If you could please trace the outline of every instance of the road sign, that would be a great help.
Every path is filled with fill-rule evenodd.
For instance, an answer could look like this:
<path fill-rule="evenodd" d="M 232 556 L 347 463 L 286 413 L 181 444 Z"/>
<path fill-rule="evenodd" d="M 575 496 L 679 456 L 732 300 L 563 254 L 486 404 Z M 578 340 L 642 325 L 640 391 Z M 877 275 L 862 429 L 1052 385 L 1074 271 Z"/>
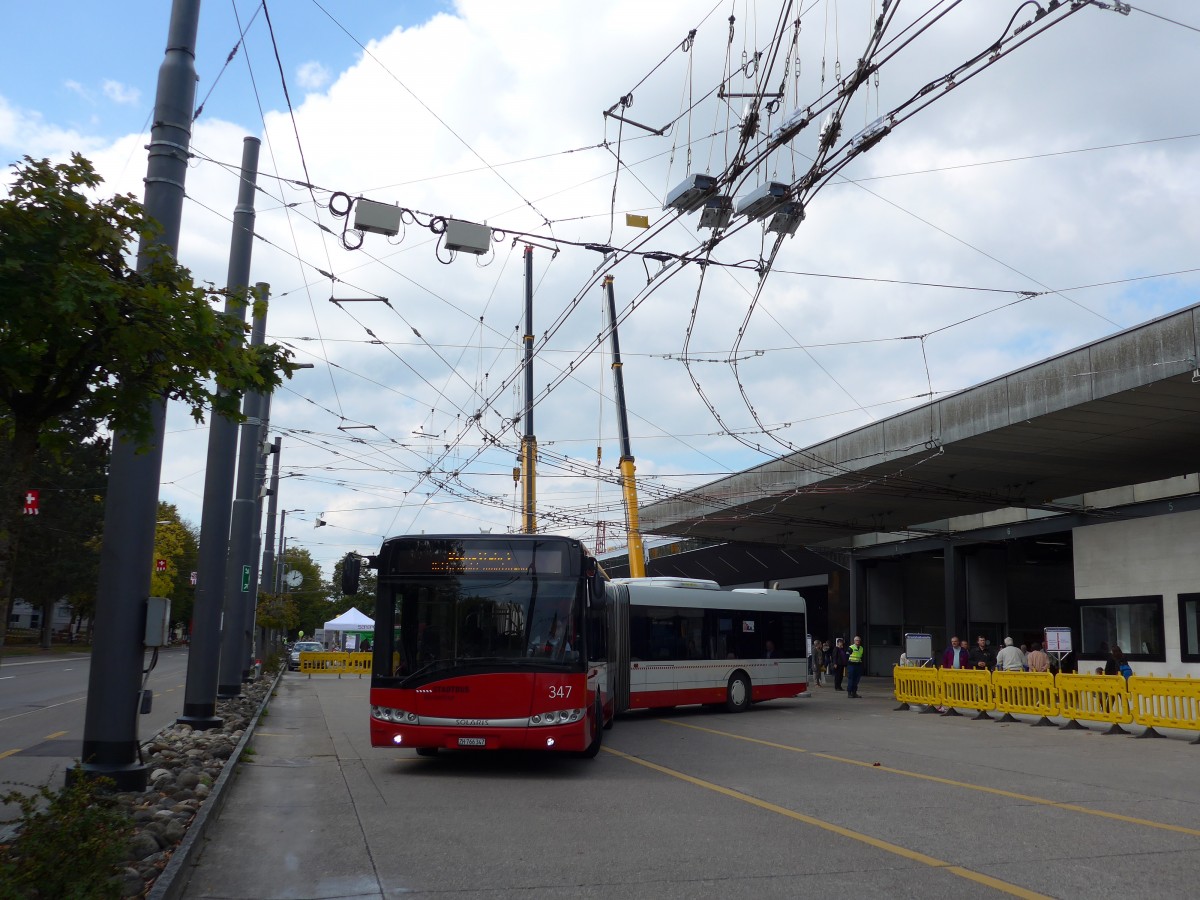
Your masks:
<path fill-rule="evenodd" d="M 197 583 L 197 572 L 193 570 L 190 574 L 190 585 L 194 587 Z"/>
<path fill-rule="evenodd" d="M 40 492 L 37 490 L 27 490 L 24 498 L 23 515 L 39 515 Z"/>
<path fill-rule="evenodd" d="M 249 590 L 251 575 L 251 565 L 244 565 L 242 571 L 242 575 L 241 592 L 247 593 Z"/>
<path fill-rule="evenodd" d="M 162 558 L 156 560 L 155 568 L 157 572 L 167 572 L 167 560 Z"/>

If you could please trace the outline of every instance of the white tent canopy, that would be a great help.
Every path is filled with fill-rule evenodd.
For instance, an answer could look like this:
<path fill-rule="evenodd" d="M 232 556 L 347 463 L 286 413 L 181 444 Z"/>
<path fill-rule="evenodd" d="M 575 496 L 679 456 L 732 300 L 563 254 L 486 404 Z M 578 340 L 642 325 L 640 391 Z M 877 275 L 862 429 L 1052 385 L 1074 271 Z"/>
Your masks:
<path fill-rule="evenodd" d="M 374 627 L 374 621 L 353 607 L 333 620 L 325 622 L 324 627 L 326 631 L 348 632 L 365 631 L 371 631 Z"/>

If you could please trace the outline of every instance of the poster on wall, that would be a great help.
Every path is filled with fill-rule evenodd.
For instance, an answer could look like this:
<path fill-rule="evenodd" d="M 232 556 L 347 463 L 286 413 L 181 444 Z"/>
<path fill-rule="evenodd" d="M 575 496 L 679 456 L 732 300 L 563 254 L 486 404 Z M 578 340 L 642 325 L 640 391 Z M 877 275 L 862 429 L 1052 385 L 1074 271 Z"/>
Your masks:
<path fill-rule="evenodd" d="M 1046 627 L 1045 632 L 1045 643 L 1044 648 L 1047 653 L 1072 653 L 1072 647 L 1071 629 L 1067 627 Z"/>

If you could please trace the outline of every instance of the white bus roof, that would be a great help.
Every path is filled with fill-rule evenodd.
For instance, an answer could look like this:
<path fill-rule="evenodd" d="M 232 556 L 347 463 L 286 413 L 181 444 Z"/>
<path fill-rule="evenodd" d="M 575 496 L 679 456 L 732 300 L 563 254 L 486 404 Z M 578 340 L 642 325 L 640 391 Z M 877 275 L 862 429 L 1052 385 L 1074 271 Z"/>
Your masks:
<path fill-rule="evenodd" d="M 664 591 L 653 585 L 644 583 L 649 579 L 619 579 L 614 582 L 628 588 L 630 604 L 637 606 L 644 606 L 719 609 L 751 609 L 766 612 L 806 612 L 805 600 L 796 590 L 769 590 L 746 592 L 714 590 L 708 588 L 694 589 L 683 587 L 668 591 Z"/>
<path fill-rule="evenodd" d="M 715 580 L 690 578 L 670 576 L 654 576 L 639 578 L 624 578 L 612 579 L 613 584 L 635 584 L 650 587 L 687 588 L 720 591 L 720 586 Z"/>

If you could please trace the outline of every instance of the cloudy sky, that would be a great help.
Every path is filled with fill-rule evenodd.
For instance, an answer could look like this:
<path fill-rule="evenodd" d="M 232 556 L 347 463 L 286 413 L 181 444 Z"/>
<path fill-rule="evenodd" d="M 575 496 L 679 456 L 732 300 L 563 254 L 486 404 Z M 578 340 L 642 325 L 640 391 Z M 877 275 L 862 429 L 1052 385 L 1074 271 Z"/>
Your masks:
<path fill-rule="evenodd" d="M 307 547 L 327 571 L 346 550 L 374 551 L 385 534 L 519 529 L 521 496 L 511 477 L 521 436 L 524 246 L 532 245 L 539 524 L 595 542 L 602 522 L 609 550 L 624 544 L 620 493 L 613 479 L 620 456 L 601 279 L 613 276 L 631 435 L 643 502 L 762 462 L 1196 302 L 1200 243 L 1200 107 L 1193 95 L 1200 62 L 1200 9 L 1185 0 L 1141 0 L 1126 14 L 1089 6 L 1019 32 L 1036 6 L 903 0 L 872 58 L 883 65 L 841 104 L 836 93 L 867 48 L 880 3 L 860 0 L 806 2 L 447 2 L 211 1 L 203 5 L 197 50 L 198 104 L 179 258 L 201 279 L 223 285 L 243 136 L 263 138 L 252 280 L 273 285 L 268 334 L 312 365 L 275 394 L 271 426 L 283 439 L 281 500 L 290 542 Z M 170 3 L 129 0 L 118 17 L 101 4 L 71 0 L 54 6 L 4 4 L 9 44 L 0 66 L 0 151 L 5 161 L 82 151 L 98 164 L 109 192 L 141 192 L 147 136 Z M 798 183 L 818 153 L 820 124 L 833 108 L 842 112 L 833 158 L 874 121 L 900 109 L 893 130 L 805 194 L 806 219 L 772 256 L 776 235 L 740 216 L 724 232 L 697 228 L 698 215 L 663 210 L 664 196 L 693 172 L 718 176 L 726 193 L 740 197 L 764 182 Z M 160 495 L 199 524 L 208 429 L 171 410 Z M 404 208 L 404 230 L 394 238 L 348 231 L 354 216 L 337 216 L 357 197 Z M 430 225 L 448 217 L 496 228 L 488 255 L 449 254 Z M 796 109 L 814 109 L 813 124 L 783 143 L 769 137 Z M 627 225 L 626 214 L 648 216 L 649 229 Z M 987 65 L 993 44 L 1013 50 Z M 330 297 L 389 301 L 333 304 Z"/>

